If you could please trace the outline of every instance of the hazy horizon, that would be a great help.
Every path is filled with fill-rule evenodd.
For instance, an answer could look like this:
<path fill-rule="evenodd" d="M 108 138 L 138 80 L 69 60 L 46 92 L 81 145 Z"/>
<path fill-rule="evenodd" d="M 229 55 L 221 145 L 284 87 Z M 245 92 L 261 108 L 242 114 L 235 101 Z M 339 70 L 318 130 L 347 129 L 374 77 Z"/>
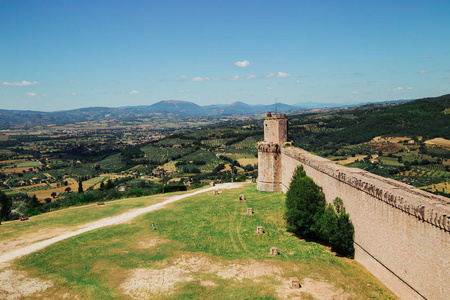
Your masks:
<path fill-rule="evenodd" d="M 151 1 L 44 1 L 31 2 L 0 1 L 0 25 L 2 37 L 0 72 L 0 108 L 15 110 L 57 111 L 91 107 L 113 107 L 150 105 L 166 99 L 189 101 L 199 105 L 228 104 L 238 101 L 253 105 L 279 102 L 292 105 L 304 102 L 333 103 L 363 103 L 439 96 L 450 92 L 450 59 L 448 34 L 450 3 L 441 0 L 421 3 L 381 1 L 374 3 L 347 1 L 323 1 L 319 3 L 303 1 L 272 2 L 268 1 L 229 1 L 225 3 L 195 1 L 187 3 L 176 1 L 155 2 Z"/>

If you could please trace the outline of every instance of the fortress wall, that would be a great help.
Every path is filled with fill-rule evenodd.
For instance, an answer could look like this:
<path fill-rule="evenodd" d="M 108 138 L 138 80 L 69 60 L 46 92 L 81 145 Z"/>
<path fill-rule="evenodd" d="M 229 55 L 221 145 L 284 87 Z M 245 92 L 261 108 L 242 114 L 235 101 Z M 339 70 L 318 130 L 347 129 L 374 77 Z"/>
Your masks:
<path fill-rule="evenodd" d="M 334 164 L 332 161 L 313 155 L 299 148 L 287 147 L 281 149 L 281 173 L 282 191 L 287 191 L 294 170 L 299 164 L 303 165 L 305 171 L 323 190 L 328 202 L 332 202 L 335 197 L 341 197 L 355 227 L 355 259 L 363 265 L 397 295 L 402 299 L 448 299 L 450 291 L 450 204 L 447 198 L 427 193 L 402 183 L 375 175 L 362 170 L 349 168 Z"/>

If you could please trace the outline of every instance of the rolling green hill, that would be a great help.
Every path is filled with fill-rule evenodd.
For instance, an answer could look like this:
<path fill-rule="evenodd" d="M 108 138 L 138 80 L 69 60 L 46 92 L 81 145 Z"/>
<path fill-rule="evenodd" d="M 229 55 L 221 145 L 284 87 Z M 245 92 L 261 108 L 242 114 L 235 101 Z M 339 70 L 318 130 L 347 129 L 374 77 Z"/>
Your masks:
<path fill-rule="evenodd" d="M 299 146 L 311 151 L 316 151 L 320 149 L 335 149 L 344 144 L 348 145 L 366 142 L 377 136 L 389 135 L 396 136 L 421 136 L 425 139 L 437 137 L 450 138 L 450 94 L 434 98 L 426 98 L 388 107 L 379 107 L 375 105 L 364 106 L 349 110 L 345 110 L 335 113 L 320 115 L 316 114 L 308 116 L 297 115 L 290 118 L 290 126 L 289 137 Z M 299 127 L 307 124 L 311 126 Z"/>

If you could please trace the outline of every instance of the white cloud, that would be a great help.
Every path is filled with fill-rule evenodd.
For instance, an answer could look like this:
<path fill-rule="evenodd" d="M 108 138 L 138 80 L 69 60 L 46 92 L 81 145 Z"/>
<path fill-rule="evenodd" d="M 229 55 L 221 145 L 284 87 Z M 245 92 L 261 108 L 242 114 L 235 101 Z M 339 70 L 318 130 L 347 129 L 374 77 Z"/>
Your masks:
<path fill-rule="evenodd" d="M 272 90 L 274 88 L 270 87 L 265 88 L 268 90 Z"/>
<path fill-rule="evenodd" d="M 402 91 L 405 89 L 402 87 L 398 87 L 394 89 L 392 90 L 394 91 Z"/>
<path fill-rule="evenodd" d="M 185 75 L 180 75 L 179 77 L 183 79 L 186 79 L 188 77 Z"/>
<path fill-rule="evenodd" d="M 246 79 L 255 79 L 256 77 L 256 76 L 252 74 L 247 76 L 246 75 Z"/>
<path fill-rule="evenodd" d="M 181 89 L 177 92 L 182 93 L 189 93 L 190 91 L 189 90 Z"/>
<path fill-rule="evenodd" d="M 275 77 L 275 74 L 271 72 L 265 75 L 266 78 L 270 78 Z"/>
<path fill-rule="evenodd" d="M 433 71 L 427 70 L 422 70 L 420 71 L 419 72 L 419 73 L 424 74 L 430 73 Z"/>
<path fill-rule="evenodd" d="M 72 93 L 70 94 L 72 95 L 76 95 L 76 93 L 74 92 Z"/>
<path fill-rule="evenodd" d="M 30 92 L 26 94 L 29 95 L 27 96 L 33 97 L 37 96 L 37 94 L 33 92 Z"/>
<path fill-rule="evenodd" d="M 191 81 L 195 81 L 200 82 L 205 80 L 201 77 L 199 76 L 197 77 L 195 77 L 191 79 Z"/>
<path fill-rule="evenodd" d="M 210 80 L 210 78 L 206 77 L 203 79 L 206 81 Z"/>
<path fill-rule="evenodd" d="M 239 80 L 239 76 L 237 75 L 232 76 L 234 77 L 224 78 L 226 80 Z"/>
<path fill-rule="evenodd" d="M 412 87 L 407 87 L 407 90 L 412 90 L 414 88 Z"/>
<path fill-rule="evenodd" d="M 42 96 L 47 96 L 47 94 L 42 94 Z"/>
<path fill-rule="evenodd" d="M 133 90 L 127 94 L 131 94 L 130 95 L 136 94 L 140 94 L 140 91 L 134 90 Z"/>
<path fill-rule="evenodd" d="M 352 94 L 358 94 L 358 92 L 356 91 L 351 91 Z"/>
<path fill-rule="evenodd" d="M 299 80 L 297 80 L 296 83 L 299 84 L 302 82 Z"/>
<path fill-rule="evenodd" d="M 282 78 L 290 77 L 291 75 L 291 73 L 282 72 L 278 72 L 276 76 Z"/>
<path fill-rule="evenodd" d="M 248 67 L 250 63 L 248 60 L 243 60 L 245 61 L 238 61 L 234 63 L 235 66 L 240 67 Z"/>
<path fill-rule="evenodd" d="M 30 86 L 39 85 L 39 83 L 35 81 L 33 82 L 23 81 L 21 82 L 2 82 L 0 85 L 5 86 Z"/>

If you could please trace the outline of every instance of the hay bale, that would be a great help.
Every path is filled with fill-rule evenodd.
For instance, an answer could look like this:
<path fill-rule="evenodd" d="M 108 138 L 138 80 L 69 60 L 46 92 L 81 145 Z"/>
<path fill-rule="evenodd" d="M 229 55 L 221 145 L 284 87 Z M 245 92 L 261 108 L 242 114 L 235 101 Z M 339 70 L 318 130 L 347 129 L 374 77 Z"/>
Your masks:
<path fill-rule="evenodd" d="M 264 233 L 263 226 L 257 226 L 257 233 L 259 234 L 263 234 Z"/>
<path fill-rule="evenodd" d="M 252 214 L 253 214 L 252 208 L 247 208 L 247 214 L 251 215 Z"/>
<path fill-rule="evenodd" d="M 98 202 L 97 204 L 98 206 L 102 206 L 106 204 L 103 202 Z"/>
<path fill-rule="evenodd" d="M 273 255 L 278 255 L 278 251 L 277 247 L 271 247 L 270 250 L 270 254 Z"/>

